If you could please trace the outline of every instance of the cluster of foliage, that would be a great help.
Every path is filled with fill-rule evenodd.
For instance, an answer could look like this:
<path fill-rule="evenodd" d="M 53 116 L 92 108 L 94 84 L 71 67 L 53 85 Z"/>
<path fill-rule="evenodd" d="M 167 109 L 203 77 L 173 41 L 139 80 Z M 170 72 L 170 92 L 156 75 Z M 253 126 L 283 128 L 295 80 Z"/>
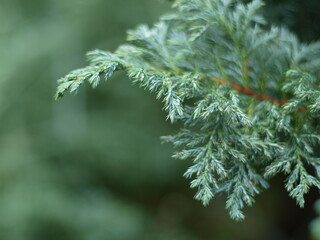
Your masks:
<path fill-rule="evenodd" d="M 108 79 L 115 71 L 125 70 L 132 81 L 156 94 L 164 103 L 164 108 L 171 122 L 181 121 L 184 127 L 172 136 L 163 137 L 164 142 L 172 142 L 178 149 L 174 156 L 179 159 L 191 159 L 192 165 L 185 173 L 185 177 L 192 178 L 191 187 L 198 189 L 195 197 L 206 205 L 217 193 L 227 193 L 226 207 L 233 219 L 240 220 L 244 218 L 242 210 L 245 205 L 253 205 L 255 195 L 268 187 L 268 178 L 281 173 L 286 174 L 285 188 L 300 206 L 304 206 L 304 196 L 312 185 L 320 189 L 320 159 L 316 152 L 320 139 L 320 84 L 319 67 L 320 43 L 302 44 L 293 33 L 282 27 L 269 26 L 261 14 L 262 1 L 257 0 L 247 3 L 235 0 L 178 0 L 174 3 L 175 13 L 163 16 L 152 28 L 143 25 L 128 33 L 128 43 L 120 46 L 114 53 L 97 50 L 88 53 L 89 66 L 72 72 L 58 81 L 57 98 L 62 97 L 66 91 L 76 92 L 81 84 L 87 81 L 95 87 L 99 84 L 101 77 Z"/>

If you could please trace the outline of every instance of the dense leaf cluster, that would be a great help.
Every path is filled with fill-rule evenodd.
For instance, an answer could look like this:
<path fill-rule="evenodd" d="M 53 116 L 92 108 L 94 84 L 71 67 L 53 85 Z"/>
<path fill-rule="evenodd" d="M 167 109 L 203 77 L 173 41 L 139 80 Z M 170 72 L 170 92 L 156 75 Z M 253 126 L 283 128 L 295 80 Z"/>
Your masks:
<path fill-rule="evenodd" d="M 122 45 L 113 53 L 96 50 L 88 53 L 89 66 L 72 72 L 59 81 L 57 97 L 62 97 L 66 91 L 75 92 L 81 84 L 87 81 L 95 88 L 103 75 L 107 80 L 117 70 L 126 70 L 130 79 L 152 92 L 163 101 L 170 120 L 183 122 L 184 126 L 179 132 L 171 136 L 163 137 L 164 141 L 172 142 L 178 149 L 173 157 L 191 160 L 192 166 L 186 171 L 185 176 L 193 179 L 190 187 L 198 189 L 195 198 L 200 200 L 206 205 L 217 194 L 222 192 L 228 194 L 226 206 L 232 218 L 239 220 L 244 218 L 242 208 L 246 205 L 253 205 L 254 197 L 269 185 L 266 179 L 280 173 L 287 175 L 285 186 L 291 197 L 295 198 L 300 206 L 304 206 L 304 196 L 313 185 L 320 189 L 320 159 L 316 152 L 320 141 L 320 85 L 320 43 L 301 44 L 295 36 L 286 29 L 267 25 L 260 12 L 263 2 L 258 0 L 246 4 L 236 0 L 178 0 L 174 3 L 175 13 L 164 16 L 151 28 L 143 25 L 128 33 L 128 44 Z"/>

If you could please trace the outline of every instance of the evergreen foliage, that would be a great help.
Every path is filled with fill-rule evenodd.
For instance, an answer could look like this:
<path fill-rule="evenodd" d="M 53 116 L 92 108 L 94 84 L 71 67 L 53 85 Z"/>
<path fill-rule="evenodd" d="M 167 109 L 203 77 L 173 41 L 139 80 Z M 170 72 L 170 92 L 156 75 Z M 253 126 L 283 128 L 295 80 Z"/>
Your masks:
<path fill-rule="evenodd" d="M 312 186 L 320 188 L 320 159 L 317 152 L 320 139 L 320 87 L 320 71 L 319 67 L 320 42 L 305 44 L 300 43 L 296 36 L 283 27 L 268 26 L 260 11 L 264 4 L 259 0 L 246 3 L 235 0 L 178 0 L 174 3 L 175 13 L 163 16 L 152 28 L 142 24 L 136 29 L 128 32 L 128 43 L 120 46 L 114 53 L 97 50 L 88 53 L 89 66 L 73 71 L 59 80 L 56 98 L 62 97 L 67 91 L 76 92 L 81 84 L 87 81 L 95 88 L 102 77 L 108 80 L 115 71 L 125 70 L 132 81 L 156 94 L 157 98 L 162 99 L 168 118 L 173 122 L 183 122 L 183 128 L 174 135 L 161 138 L 166 142 L 171 142 L 178 148 L 173 157 L 180 159 L 189 159 L 193 164 L 185 173 L 186 178 L 192 178 L 191 187 L 198 189 L 195 198 L 207 205 L 214 196 L 220 193 L 227 193 L 226 207 L 233 219 L 240 220 L 244 218 L 243 207 L 254 204 L 254 196 L 268 187 L 268 178 L 281 173 L 286 175 L 285 188 L 301 207 L 304 205 L 304 196 Z"/>

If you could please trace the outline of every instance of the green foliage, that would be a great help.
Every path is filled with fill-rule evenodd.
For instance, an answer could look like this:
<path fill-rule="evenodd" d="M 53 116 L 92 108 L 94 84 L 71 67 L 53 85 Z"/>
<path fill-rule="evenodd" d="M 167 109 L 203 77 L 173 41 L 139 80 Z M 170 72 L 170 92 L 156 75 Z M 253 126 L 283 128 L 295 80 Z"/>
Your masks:
<path fill-rule="evenodd" d="M 268 26 L 260 11 L 263 1 L 255 0 L 247 4 L 234 0 L 178 0 L 174 3 L 175 13 L 163 16 L 160 21 L 151 28 L 145 25 L 140 26 L 135 30 L 128 32 L 128 43 L 121 46 L 113 53 L 96 50 L 88 53 L 89 66 L 72 72 L 60 80 L 56 97 L 62 97 L 66 91 L 76 92 L 79 86 L 87 80 L 95 88 L 98 84 L 102 75 L 106 80 L 117 70 L 125 70 L 132 81 L 156 94 L 157 98 L 162 99 L 168 118 L 173 122 L 183 122 L 183 129 L 171 136 L 163 137 L 164 142 L 172 142 L 178 149 L 174 158 L 191 160 L 192 166 L 186 171 L 185 176 L 192 179 L 190 187 L 198 189 L 195 198 L 207 205 L 214 196 L 220 193 L 227 193 L 226 207 L 233 219 L 240 220 L 244 218 L 243 207 L 254 204 L 254 196 L 268 187 L 268 178 L 281 173 L 286 174 L 285 186 L 290 196 L 294 198 L 301 207 L 304 205 L 304 195 L 314 186 L 320 189 L 320 159 L 316 152 L 320 139 L 320 88 L 319 67 L 320 43 L 301 44 L 294 34 L 282 27 Z"/>

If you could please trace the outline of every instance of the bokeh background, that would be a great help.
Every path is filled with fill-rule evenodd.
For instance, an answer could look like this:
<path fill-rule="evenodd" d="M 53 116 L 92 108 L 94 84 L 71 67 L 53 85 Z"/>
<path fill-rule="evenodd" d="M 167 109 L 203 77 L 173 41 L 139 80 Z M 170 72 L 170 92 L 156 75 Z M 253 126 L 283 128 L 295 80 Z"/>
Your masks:
<path fill-rule="evenodd" d="M 194 191 L 189 189 L 189 181 L 181 176 L 190 163 L 172 159 L 173 147 L 160 144 L 159 137 L 173 132 L 177 127 L 166 121 L 161 102 L 155 100 L 154 96 L 132 84 L 123 73 L 117 73 L 114 77 L 93 90 L 85 85 L 76 96 L 67 96 L 58 102 L 53 99 L 57 79 L 73 69 L 85 66 L 85 52 L 95 49 L 112 50 L 125 41 L 126 31 L 142 23 L 152 24 L 162 14 L 170 10 L 170 1 L 161 0 L 0 0 L 0 240 L 150 240 L 253 240 L 320 239 L 320 219 L 316 220 L 317 215 L 314 205 L 319 194 L 315 189 L 308 195 L 305 209 L 299 209 L 282 187 L 283 176 L 273 179 L 271 188 L 258 197 L 255 206 L 246 209 L 246 221 L 239 223 L 230 220 L 224 208 L 224 196 L 215 199 L 209 207 L 204 207 L 193 198 Z M 316 0 L 268 0 L 265 12 L 266 19 L 276 24 L 286 25 L 298 34 L 301 40 L 309 42 L 320 38 L 320 2 Z M 320 202 L 317 207 L 320 212 Z"/>

